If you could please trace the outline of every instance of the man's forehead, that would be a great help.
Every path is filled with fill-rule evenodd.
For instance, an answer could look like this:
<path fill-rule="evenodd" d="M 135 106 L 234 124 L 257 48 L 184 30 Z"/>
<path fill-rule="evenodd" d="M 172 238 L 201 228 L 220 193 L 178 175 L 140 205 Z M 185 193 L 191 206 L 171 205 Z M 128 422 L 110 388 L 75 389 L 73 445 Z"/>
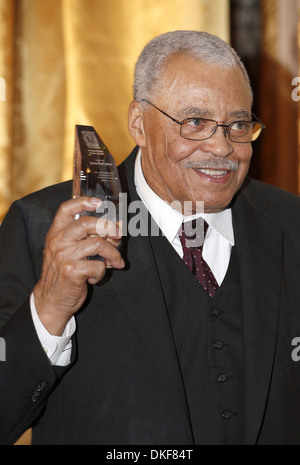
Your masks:
<path fill-rule="evenodd" d="M 187 55 L 177 56 L 170 60 L 163 74 L 159 94 L 164 104 L 172 102 L 176 103 L 177 116 L 187 117 L 200 116 L 208 118 L 212 117 L 218 102 L 225 102 L 229 105 L 227 109 L 230 117 L 243 118 L 249 118 L 252 104 L 252 98 L 251 89 L 240 68 L 237 66 L 230 68 L 221 67 L 215 64 L 205 63 Z"/>
<path fill-rule="evenodd" d="M 178 54 L 171 55 L 164 64 L 161 72 L 168 74 L 168 73 L 172 74 L 175 72 L 176 74 L 185 73 L 189 74 L 191 67 L 200 69 L 199 71 L 203 70 L 207 70 L 211 73 L 221 71 L 225 69 L 233 69 L 231 70 L 239 69 L 238 65 L 231 67 L 232 66 L 227 66 L 218 62 L 209 61 L 205 61 L 192 55 L 188 53 L 176 53 Z"/>
<path fill-rule="evenodd" d="M 204 106 L 184 106 L 181 108 L 177 108 L 177 113 L 186 118 L 195 117 L 212 118 L 212 120 L 215 116 L 214 110 L 208 106 L 202 105 Z M 231 109 L 228 113 L 228 117 L 233 118 L 239 119 L 243 119 L 247 120 L 251 118 L 251 113 L 248 109 L 240 108 L 238 109 Z"/>
<path fill-rule="evenodd" d="M 222 83 L 228 80 L 232 81 L 233 77 L 238 80 L 243 80 L 247 88 L 249 85 L 241 69 L 238 65 L 232 67 L 220 65 L 217 63 L 208 63 L 186 54 L 181 54 L 170 58 L 161 71 L 160 80 L 160 84 L 164 81 L 169 86 L 174 87 L 179 86 L 186 81 L 193 83 L 195 87 L 200 86 L 202 81 L 205 81 L 207 86 L 211 85 L 215 85 L 216 82 Z"/>

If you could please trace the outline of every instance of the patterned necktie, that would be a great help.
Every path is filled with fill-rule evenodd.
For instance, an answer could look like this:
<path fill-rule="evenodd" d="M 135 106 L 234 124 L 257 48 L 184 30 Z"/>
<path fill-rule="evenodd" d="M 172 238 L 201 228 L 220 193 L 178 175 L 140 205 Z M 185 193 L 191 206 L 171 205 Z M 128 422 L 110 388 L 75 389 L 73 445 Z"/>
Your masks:
<path fill-rule="evenodd" d="M 219 286 L 209 266 L 203 258 L 202 253 L 203 244 L 208 225 L 202 218 L 187 223 L 183 223 L 179 233 L 179 235 L 183 249 L 183 260 L 199 282 L 208 293 L 210 297 L 213 297 Z"/>

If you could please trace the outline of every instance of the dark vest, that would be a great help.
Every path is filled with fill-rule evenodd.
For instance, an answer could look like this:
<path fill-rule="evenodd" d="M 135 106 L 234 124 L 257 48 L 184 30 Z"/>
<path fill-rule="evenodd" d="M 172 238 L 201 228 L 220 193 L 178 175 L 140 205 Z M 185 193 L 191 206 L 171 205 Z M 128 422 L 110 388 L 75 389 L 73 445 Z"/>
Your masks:
<path fill-rule="evenodd" d="M 164 295 L 176 348 L 188 405 L 195 444 L 243 444 L 243 367 L 239 274 L 236 248 L 233 247 L 229 266 L 223 282 L 214 297 L 210 298 L 168 242 L 165 237 L 151 237 L 151 243 Z"/>

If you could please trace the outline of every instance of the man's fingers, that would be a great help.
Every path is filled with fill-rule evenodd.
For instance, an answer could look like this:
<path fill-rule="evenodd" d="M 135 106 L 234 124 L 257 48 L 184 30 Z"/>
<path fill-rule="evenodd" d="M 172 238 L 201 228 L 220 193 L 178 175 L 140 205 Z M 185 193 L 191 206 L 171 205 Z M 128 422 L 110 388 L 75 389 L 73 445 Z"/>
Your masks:
<path fill-rule="evenodd" d="M 96 230 L 98 218 L 94 216 L 82 215 L 79 219 L 66 226 L 62 232 L 61 237 L 63 241 L 70 242 L 76 242 L 97 234 Z"/>
<path fill-rule="evenodd" d="M 118 224 L 108 219 L 102 218 L 98 218 L 96 226 L 96 231 L 99 236 L 104 237 L 110 237 L 111 239 L 115 239 L 117 240 L 121 238 L 122 234 L 121 228 L 120 228 Z"/>
<path fill-rule="evenodd" d="M 75 217 L 81 214 L 85 211 L 90 212 L 96 211 L 97 209 L 101 204 L 101 200 L 93 197 L 80 197 L 78 198 L 69 200 L 61 204 L 61 205 L 57 212 L 52 225 L 52 230 L 59 230 L 65 227 L 74 221 Z"/>
<path fill-rule="evenodd" d="M 100 281 L 104 276 L 107 267 L 112 267 L 112 268 L 121 269 L 125 266 L 125 263 L 117 249 L 106 241 L 106 240 L 99 237 L 94 237 L 81 242 L 85 242 L 84 253 L 85 257 L 81 260 L 74 256 L 72 260 L 66 262 L 63 266 L 64 272 L 64 277 L 70 282 L 77 282 L 78 284 L 82 283 L 82 279 L 89 282 L 90 284 L 94 284 Z M 94 256 L 99 255 L 103 257 L 105 261 L 93 260 L 85 260 L 89 256 Z M 78 254 L 79 256 L 84 252 L 79 250 Z M 107 261 L 110 265 L 106 266 L 106 261 Z"/>
<path fill-rule="evenodd" d="M 75 222 L 75 218 L 79 211 L 81 212 L 88 209 L 87 198 L 81 198 L 85 200 L 78 201 L 79 199 L 73 201 L 69 201 L 62 204 L 56 216 L 51 229 L 49 232 L 48 237 L 57 236 L 59 230 L 61 233 L 61 239 L 67 242 L 80 241 L 90 235 L 98 235 L 107 239 L 111 238 L 111 244 L 120 241 L 122 235 L 121 226 L 117 223 L 102 217 L 101 218 L 91 215 L 81 215 Z M 94 204 L 92 197 L 89 207 L 91 212 L 95 210 L 95 206 L 98 201 L 97 198 Z"/>
<path fill-rule="evenodd" d="M 105 239 L 98 236 L 93 236 L 79 242 L 77 246 L 71 251 L 70 256 L 75 260 L 85 259 L 89 257 L 99 255 L 113 267 L 118 269 L 123 268 L 125 264 L 118 249 L 112 244 Z"/>

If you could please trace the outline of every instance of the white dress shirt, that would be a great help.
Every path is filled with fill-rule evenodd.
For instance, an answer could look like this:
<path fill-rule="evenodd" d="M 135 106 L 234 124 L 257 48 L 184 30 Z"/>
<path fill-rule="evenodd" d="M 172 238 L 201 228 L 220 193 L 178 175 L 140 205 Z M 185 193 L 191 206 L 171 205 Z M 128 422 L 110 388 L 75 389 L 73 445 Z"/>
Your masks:
<path fill-rule="evenodd" d="M 41 322 L 37 313 L 34 300 L 34 296 L 32 292 L 30 299 L 30 305 L 32 318 L 35 326 L 36 331 L 44 350 L 48 357 L 52 365 L 66 366 L 69 365 L 72 346 L 71 338 L 75 331 L 76 327 L 75 319 L 73 316 L 68 323 L 66 327 L 62 336 L 55 336 L 50 334 Z"/>
<path fill-rule="evenodd" d="M 163 233 L 171 244 L 182 258 L 183 252 L 178 232 L 183 222 L 187 222 L 197 218 L 202 217 L 209 225 L 203 246 L 203 257 L 210 267 L 219 285 L 221 284 L 226 274 L 230 258 L 231 248 L 234 244 L 234 238 L 231 208 L 218 213 L 201 213 L 190 216 L 185 216 L 180 212 L 171 207 L 168 203 L 164 201 L 150 188 L 145 179 L 142 171 L 141 160 L 141 152 L 138 153 L 135 165 L 135 183 L 138 194 L 153 218 L 160 228 Z"/>
<path fill-rule="evenodd" d="M 139 151 L 135 164 L 135 183 L 138 194 L 153 218 L 167 239 L 181 257 L 184 255 L 178 233 L 183 221 L 184 222 L 201 217 L 208 223 L 209 227 L 206 234 L 203 249 L 203 257 L 212 270 L 219 285 L 221 285 L 227 271 L 231 252 L 231 248 L 234 244 L 234 236 L 233 232 L 231 210 L 227 209 L 219 213 L 205 213 L 189 216 L 185 216 L 180 212 L 172 207 L 158 196 L 154 192 L 147 183 L 142 172 L 141 159 L 141 151 Z M 62 336 L 60 337 L 51 335 L 42 324 L 39 318 L 35 307 L 33 293 L 30 299 L 31 311 L 34 324 L 41 343 L 52 364 L 57 365 L 65 366 L 70 362 L 70 358 L 72 345 L 71 338 L 76 329 L 76 325 L 74 317 L 69 321 Z"/>

